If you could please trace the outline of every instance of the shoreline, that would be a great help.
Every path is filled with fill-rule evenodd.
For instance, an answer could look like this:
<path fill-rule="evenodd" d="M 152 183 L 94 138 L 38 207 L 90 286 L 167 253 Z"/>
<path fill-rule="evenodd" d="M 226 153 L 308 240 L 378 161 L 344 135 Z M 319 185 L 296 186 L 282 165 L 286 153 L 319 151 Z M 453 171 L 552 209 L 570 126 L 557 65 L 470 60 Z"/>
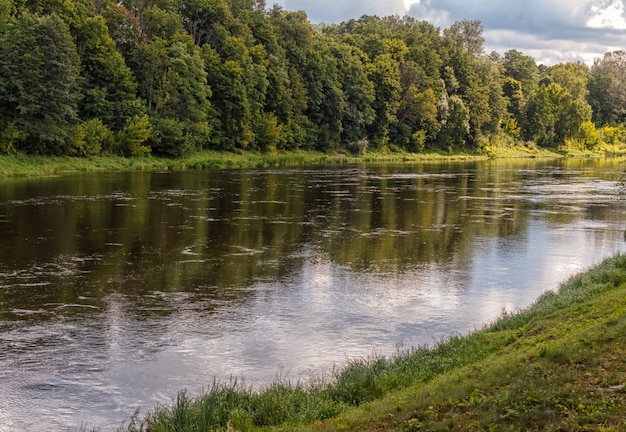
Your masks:
<path fill-rule="evenodd" d="M 321 165 L 333 166 L 364 163 L 421 163 L 455 161 L 501 159 L 540 159 L 623 157 L 623 154 L 612 154 L 573 152 L 563 152 L 544 150 L 531 150 L 525 147 L 520 147 L 486 152 L 430 153 L 413 153 L 382 151 L 365 153 L 361 155 L 354 155 L 343 153 L 322 153 L 314 151 L 297 151 L 268 153 L 250 152 L 237 153 L 214 151 L 201 151 L 184 158 L 172 159 L 149 156 L 130 158 L 114 156 L 81 157 L 59 156 L 30 156 L 18 154 L 0 156 L 0 178 L 19 177 L 42 177 L 84 172 L 149 171 L 163 170 L 168 171 L 286 167 Z"/>

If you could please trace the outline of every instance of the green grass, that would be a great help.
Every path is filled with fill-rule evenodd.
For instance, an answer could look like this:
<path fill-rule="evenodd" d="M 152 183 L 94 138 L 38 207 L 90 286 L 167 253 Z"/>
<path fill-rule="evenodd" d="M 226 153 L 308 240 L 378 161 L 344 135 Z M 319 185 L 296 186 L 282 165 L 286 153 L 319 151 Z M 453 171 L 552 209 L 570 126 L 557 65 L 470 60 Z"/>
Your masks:
<path fill-rule="evenodd" d="M 451 337 L 432 347 L 420 347 L 392 358 L 376 357 L 351 362 L 335 372 L 329 380 L 309 383 L 274 382 L 257 392 L 238 382 L 216 383 L 203 395 L 194 399 L 181 392 L 173 406 L 161 406 L 127 428 L 132 431 L 216 431 L 220 430 L 261 431 L 333 431 L 346 430 L 379 431 L 464 430 L 468 431 L 573 430 L 622 431 L 626 429 L 626 256 L 618 255 L 571 279 L 562 285 L 557 293 L 549 292 L 537 300 L 530 308 L 514 314 L 505 314 L 490 326 L 463 337 Z"/>
<path fill-rule="evenodd" d="M 296 151 L 267 153 L 253 152 L 243 152 L 239 153 L 207 150 L 198 152 L 184 158 L 172 159 L 149 156 L 134 158 L 126 158 L 115 156 L 81 157 L 26 156 L 21 154 L 0 156 L 0 177 L 51 176 L 74 172 L 162 170 L 199 170 L 237 168 L 257 168 L 323 165 L 337 165 L 361 163 L 404 162 L 422 162 L 496 158 L 539 157 L 561 157 L 562 155 L 555 152 L 506 149 L 506 150 L 483 152 L 452 152 L 410 153 L 399 151 L 395 152 L 389 151 L 369 152 L 358 156 L 339 152 L 322 153 L 313 151 Z"/>
<path fill-rule="evenodd" d="M 0 177 L 52 176 L 71 172 L 114 171 L 130 171 L 164 169 L 168 169 L 167 160 L 150 157 L 140 158 L 126 158 L 114 156 L 106 156 L 86 158 L 76 157 L 29 156 L 23 155 L 5 155 L 0 157 Z"/>
<path fill-rule="evenodd" d="M 557 158 L 566 156 L 579 157 L 624 156 L 624 146 L 605 147 L 596 152 L 569 149 L 554 150 L 534 148 L 523 145 L 483 145 L 480 150 L 467 150 L 433 151 L 426 153 L 410 153 L 394 147 L 394 151 L 387 149 L 355 155 L 339 150 L 326 153 L 302 150 L 265 153 L 249 151 L 241 152 L 234 152 L 203 150 L 182 158 L 172 159 L 150 156 L 127 158 L 116 156 L 76 157 L 63 156 L 57 157 L 52 156 L 0 155 L 0 177 L 51 176 L 74 172 L 164 170 L 198 170 L 240 168 L 258 168 L 323 165 L 340 165 L 345 164 L 398 162 L 415 163 L 465 160 L 529 158 Z"/>

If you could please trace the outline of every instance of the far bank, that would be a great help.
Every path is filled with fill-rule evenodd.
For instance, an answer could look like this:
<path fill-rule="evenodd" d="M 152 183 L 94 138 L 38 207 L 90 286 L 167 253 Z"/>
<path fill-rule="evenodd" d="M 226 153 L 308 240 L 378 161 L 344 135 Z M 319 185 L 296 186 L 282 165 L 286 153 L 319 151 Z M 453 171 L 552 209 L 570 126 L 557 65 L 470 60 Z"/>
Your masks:
<path fill-rule="evenodd" d="M 145 171 L 174 170 L 240 169 L 249 168 L 290 167 L 313 165 L 334 165 L 389 162 L 400 163 L 418 163 L 465 160 L 475 160 L 516 158 L 613 157 L 623 155 L 601 153 L 531 149 L 522 146 L 507 148 L 494 148 L 471 152 L 443 152 L 417 153 L 384 151 L 363 153 L 358 155 L 338 152 L 326 153 L 309 151 L 274 152 L 270 153 L 254 152 L 244 152 L 202 151 L 186 157 L 173 159 L 151 156 L 134 157 L 108 156 L 82 157 L 58 156 L 32 156 L 20 154 L 0 156 L 0 177 L 19 177 L 52 176 L 80 172 Z"/>

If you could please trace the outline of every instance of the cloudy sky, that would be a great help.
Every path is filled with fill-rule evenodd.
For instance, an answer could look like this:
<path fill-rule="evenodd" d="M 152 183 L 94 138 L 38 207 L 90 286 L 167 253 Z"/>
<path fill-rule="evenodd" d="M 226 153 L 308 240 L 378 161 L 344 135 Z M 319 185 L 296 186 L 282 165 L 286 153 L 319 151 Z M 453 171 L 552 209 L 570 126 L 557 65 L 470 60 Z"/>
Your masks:
<path fill-rule="evenodd" d="M 568 61 L 581 60 L 591 64 L 594 58 L 601 57 L 606 51 L 626 50 L 626 0 L 526 0 L 522 1 L 500 0 L 273 0 L 266 3 L 276 3 L 288 10 L 305 10 L 310 20 L 315 23 L 323 22 L 334 23 L 353 18 L 357 18 L 364 14 L 383 16 L 396 14 L 401 16 L 407 14 L 421 20 L 426 20 L 441 28 L 445 28 L 456 20 L 480 20 L 484 26 L 485 48 L 486 53 L 495 50 L 501 54 L 510 49 L 516 49 L 535 58 L 537 63 L 552 64 Z"/>

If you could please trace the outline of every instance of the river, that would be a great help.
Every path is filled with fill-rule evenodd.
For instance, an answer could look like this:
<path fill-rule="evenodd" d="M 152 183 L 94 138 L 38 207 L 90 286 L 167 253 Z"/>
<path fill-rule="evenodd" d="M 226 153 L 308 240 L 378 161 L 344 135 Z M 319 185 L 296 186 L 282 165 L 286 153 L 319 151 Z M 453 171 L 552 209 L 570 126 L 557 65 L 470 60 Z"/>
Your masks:
<path fill-rule="evenodd" d="M 279 377 L 294 380 L 328 376 L 350 358 L 392 354 L 485 326 L 503 312 L 523 308 L 573 274 L 625 248 L 624 236 L 626 203 L 619 195 L 624 166 L 614 159 L 545 161 L 531 160 L 318 167 L 296 169 L 76 174 L 51 178 L 0 180 L 0 431 L 77 430 L 82 424 L 112 430 L 139 410 L 142 415 L 159 403 L 168 405 L 182 388 L 197 395 L 214 380 L 242 377 L 249 386 L 261 386 Z"/>

